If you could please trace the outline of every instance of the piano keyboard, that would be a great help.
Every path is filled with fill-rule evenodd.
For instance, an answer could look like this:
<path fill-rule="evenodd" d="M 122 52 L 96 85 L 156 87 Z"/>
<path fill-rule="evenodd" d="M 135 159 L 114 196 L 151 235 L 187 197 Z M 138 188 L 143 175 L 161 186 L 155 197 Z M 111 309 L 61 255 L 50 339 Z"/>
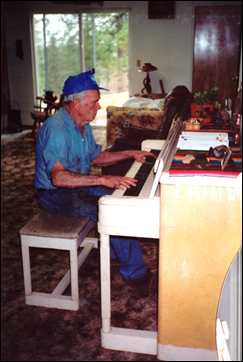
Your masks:
<path fill-rule="evenodd" d="M 133 187 L 129 188 L 125 191 L 124 196 L 138 196 L 145 182 L 155 163 L 156 159 L 155 157 L 149 156 L 150 157 L 146 157 L 146 161 L 142 164 L 135 174 L 134 177 L 134 178 L 138 180 L 137 185 Z M 159 154 L 159 151 L 157 150 L 151 150 L 155 155 L 155 156 Z"/>
<path fill-rule="evenodd" d="M 154 140 L 146 140 L 148 141 L 147 145 L 142 145 L 142 149 L 153 152 L 156 158 L 151 157 L 147 157 L 145 163 L 134 161 L 132 165 L 128 171 L 125 176 L 138 179 L 138 182 L 136 186 L 128 188 L 121 188 L 114 191 L 112 195 L 115 198 L 120 198 L 124 196 L 129 196 L 143 198 L 153 198 L 157 192 L 157 188 L 162 172 L 167 169 L 171 161 L 176 148 L 177 141 L 182 128 L 182 123 L 180 118 L 176 116 L 173 122 L 166 141 L 160 140 L 160 145 L 159 150 L 157 147 L 158 145 L 154 143 Z M 152 144 L 154 144 L 153 148 Z"/>

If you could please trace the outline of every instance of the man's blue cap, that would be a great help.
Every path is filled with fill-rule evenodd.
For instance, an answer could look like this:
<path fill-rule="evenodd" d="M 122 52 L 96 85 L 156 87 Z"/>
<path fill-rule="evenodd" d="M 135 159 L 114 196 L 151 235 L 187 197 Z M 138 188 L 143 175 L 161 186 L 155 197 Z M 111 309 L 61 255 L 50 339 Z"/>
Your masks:
<path fill-rule="evenodd" d="M 83 91 L 90 90 L 97 90 L 101 89 L 108 90 L 108 89 L 98 86 L 94 76 L 94 70 L 88 70 L 90 71 L 83 72 L 79 74 L 70 76 L 66 79 L 64 83 L 63 92 L 64 96 L 68 96 L 74 94 L 79 93 Z"/>

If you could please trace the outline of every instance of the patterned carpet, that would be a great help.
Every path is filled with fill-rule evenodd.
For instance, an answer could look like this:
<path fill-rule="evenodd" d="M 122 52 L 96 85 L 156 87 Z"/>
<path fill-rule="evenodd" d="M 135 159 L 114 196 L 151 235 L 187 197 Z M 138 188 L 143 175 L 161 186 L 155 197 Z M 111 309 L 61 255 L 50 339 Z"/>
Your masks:
<path fill-rule="evenodd" d="M 29 306 L 25 305 L 20 240 L 18 231 L 31 217 L 39 211 L 33 186 L 35 157 L 33 138 L 29 135 L 2 146 L 2 165 L 1 212 L 2 220 L 1 247 L 1 299 L 2 303 L 1 324 L 1 360 L 8 361 L 157 361 L 156 356 L 109 350 L 101 347 L 100 332 L 101 323 L 100 314 L 100 286 L 99 263 L 99 250 L 94 249 L 79 272 L 80 294 L 80 309 L 76 312 L 41 307 Z M 124 283 L 117 270 L 115 263 L 111 268 L 112 282 L 112 326 L 151 330 L 157 330 L 157 296 L 153 295 L 146 298 L 136 298 L 133 289 Z M 34 248 L 31 252 L 33 282 L 33 290 L 50 292 L 65 273 L 68 263 L 68 254 L 64 251 L 59 251 Z M 146 262 L 152 271 L 157 271 L 157 246 L 155 240 L 141 240 Z M 100 129 L 95 131 L 96 140 L 104 145 L 105 133 Z"/>

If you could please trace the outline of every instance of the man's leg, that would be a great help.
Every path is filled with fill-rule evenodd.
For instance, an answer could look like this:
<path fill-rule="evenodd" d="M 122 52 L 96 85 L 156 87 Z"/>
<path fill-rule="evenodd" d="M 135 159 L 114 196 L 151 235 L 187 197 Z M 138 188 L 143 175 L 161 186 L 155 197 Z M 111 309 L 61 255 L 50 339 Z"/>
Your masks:
<path fill-rule="evenodd" d="M 111 256 L 113 259 L 116 258 L 120 261 L 120 272 L 124 279 L 129 280 L 135 280 L 142 279 L 145 275 L 147 271 L 144 261 L 141 248 L 137 239 L 133 238 L 129 239 L 126 237 L 120 237 L 114 236 L 110 238 L 111 248 Z M 98 198 L 105 195 L 110 194 L 115 190 L 103 187 L 91 187 L 87 188 L 87 192 L 91 195 L 93 195 Z"/>
<path fill-rule="evenodd" d="M 53 190 L 45 190 L 38 193 L 39 202 L 41 207 L 42 207 L 51 213 L 58 214 L 71 217 L 87 217 L 96 223 L 97 222 L 98 206 L 95 198 L 89 197 L 83 198 L 79 190 L 68 189 L 64 189 L 60 188 Z"/>
<path fill-rule="evenodd" d="M 120 272 L 124 279 L 129 280 L 135 280 L 142 279 L 145 275 L 147 271 L 147 267 L 145 265 L 142 253 L 141 248 L 138 241 L 134 238 L 129 239 L 125 237 L 116 237 L 112 236 L 110 240 L 111 244 L 114 254 L 120 262 Z"/>

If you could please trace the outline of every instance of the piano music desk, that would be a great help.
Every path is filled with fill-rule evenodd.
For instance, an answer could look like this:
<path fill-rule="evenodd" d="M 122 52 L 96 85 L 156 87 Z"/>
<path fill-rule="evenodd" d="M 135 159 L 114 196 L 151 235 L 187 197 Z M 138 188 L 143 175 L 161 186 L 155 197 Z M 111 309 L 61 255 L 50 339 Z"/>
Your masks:
<path fill-rule="evenodd" d="M 161 221 L 159 255 L 159 309 L 158 332 L 158 358 L 165 361 L 180 360 L 218 360 L 217 352 L 216 327 L 217 309 L 224 280 L 231 263 L 241 246 L 242 237 L 241 232 L 242 218 L 241 202 L 242 172 L 232 177 L 218 173 L 218 176 L 202 175 L 178 175 L 168 172 L 161 177 Z"/>

